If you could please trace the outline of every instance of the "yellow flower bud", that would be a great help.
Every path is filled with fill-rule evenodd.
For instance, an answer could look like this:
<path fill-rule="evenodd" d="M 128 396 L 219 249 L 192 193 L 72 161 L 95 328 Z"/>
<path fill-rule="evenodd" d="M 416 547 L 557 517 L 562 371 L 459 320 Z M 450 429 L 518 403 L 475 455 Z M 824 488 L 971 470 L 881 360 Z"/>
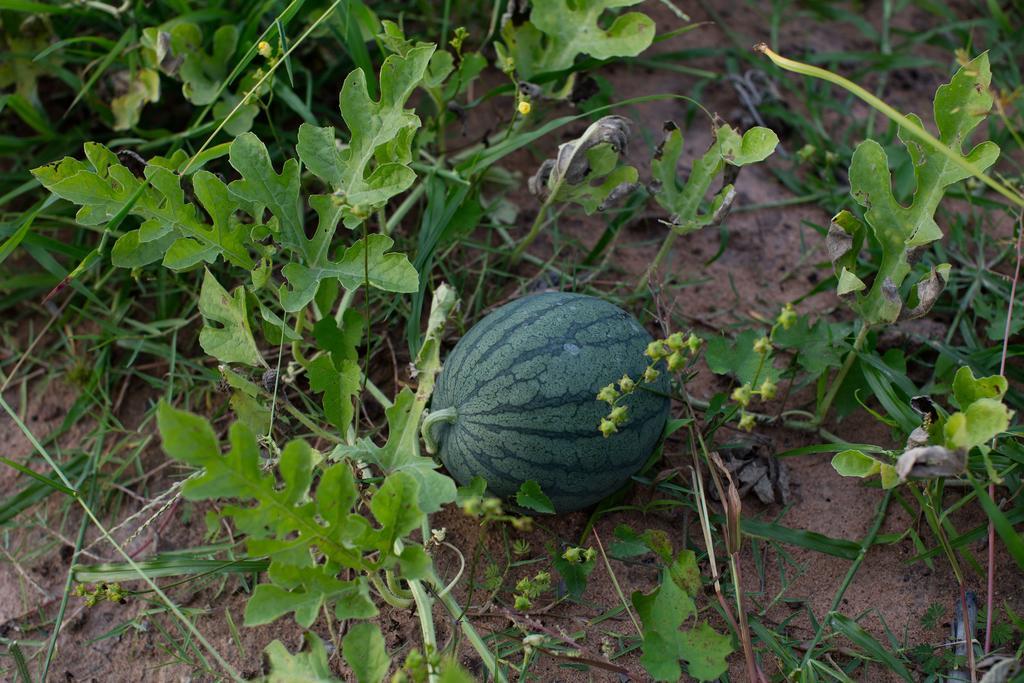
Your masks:
<path fill-rule="evenodd" d="M 645 355 L 655 360 L 658 360 L 665 357 L 668 353 L 665 348 L 663 342 L 656 340 L 649 343 L 645 351 Z"/>
<path fill-rule="evenodd" d="M 788 329 L 796 322 L 796 313 L 792 303 L 787 303 L 782 310 L 776 320 L 777 323 L 784 329 Z"/>
<path fill-rule="evenodd" d="M 685 368 L 686 364 L 686 357 L 680 352 L 676 351 L 669 355 L 667 361 L 668 369 L 673 372 L 679 371 Z"/>
<path fill-rule="evenodd" d="M 777 385 L 769 379 L 766 379 L 760 386 L 759 391 L 760 395 L 763 400 L 770 400 L 775 397 L 777 390 Z"/>
<path fill-rule="evenodd" d="M 752 389 L 749 384 L 745 384 L 733 390 L 731 395 L 731 399 L 738 403 L 740 406 L 745 407 L 749 404 L 752 397 Z"/>
<path fill-rule="evenodd" d="M 752 431 L 756 423 L 754 415 L 746 412 L 742 413 L 738 424 L 739 428 L 745 431 Z"/>
<path fill-rule="evenodd" d="M 756 353 L 763 355 L 769 353 L 772 347 L 769 339 L 765 335 L 754 342 L 753 349 Z"/>
<path fill-rule="evenodd" d="M 696 355 L 697 352 L 701 346 L 702 340 L 693 333 L 691 333 L 686 341 L 686 345 L 692 355 Z"/>
<path fill-rule="evenodd" d="M 528 115 L 531 111 L 532 107 L 531 103 L 527 100 L 521 100 L 518 104 L 517 108 L 519 113 L 524 116 Z"/>
<path fill-rule="evenodd" d="M 266 41 L 260 41 L 257 47 L 259 54 L 268 60 L 272 55 L 272 49 L 270 44 Z"/>
<path fill-rule="evenodd" d="M 598 400 L 611 404 L 618 398 L 619 394 L 614 387 L 614 384 L 609 384 L 600 390 L 597 395 Z"/>

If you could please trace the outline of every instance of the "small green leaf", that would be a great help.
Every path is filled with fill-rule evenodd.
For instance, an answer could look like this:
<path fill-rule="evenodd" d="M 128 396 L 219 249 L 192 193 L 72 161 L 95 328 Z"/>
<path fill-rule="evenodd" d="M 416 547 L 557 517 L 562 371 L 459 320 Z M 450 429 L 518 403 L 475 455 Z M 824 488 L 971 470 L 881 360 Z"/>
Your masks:
<path fill-rule="evenodd" d="M 361 387 L 360 382 L 362 374 L 357 363 L 353 360 L 345 359 L 336 364 L 330 356 L 319 356 L 310 362 L 307 368 L 310 385 L 312 392 L 323 394 L 323 404 L 326 417 L 340 434 L 346 434 L 353 418 L 354 412 L 353 398 L 359 393 Z"/>
<path fill-rule="evenodd" d="M 185 57 L 179 71 L 183 84 L 182 93 L 192 104 L 199 105 L 211 104 L 216 101 L 222 84 L 232 67 L 231 60 L 237 46 L 239 35 L 237 27 L 230 24 L 219 27 L 213 37 L 213 51 L 207 54 L 202 48 L 202 33 L 196 25 L 185 22 L 172 33 L 172 44 L 175 53 Z M 181 29 L 192 27 L 187 32 Z"/>
<path fill-rule="evenodd" d="M 880 467 L 880 479 L 883 489 L 892 489 L 900 483 L 898 472 L 893 465 L 883 463 Z"/>
<path fill-rule="evenodd" d="M 389 475 L 371 501 L 370 508 L 381 527 L 379 534 L 380 541 L 378 546 L 382 551 L 391 552 L 395 540 L 403 537 L 419 527 L 424 514 L 418 506 L 417 497 L 419 485 L 415 478 L 407 472 L 398 471 Z"/>
<path fill-rule="evenodd" d="M 715 632 L 705 621 L 692 630 L 680 633 L 679 640 L 680 649 L 679 656 L 688 662 L 687 671 L 694 678 L 700 681 L 710 681 L 718 679 L 728 668 L 726 659 L 733 649 L 731 644 L 732 640 L 729 636 Z"/>
<path fill-rule="evenodd" d="M 748 130 L 741 135 L 728 125 L 721 125 L 716 132 L 716 141 L 720 148 L 719 152 L 722 158 L 727 164 L 738 167 L 761 162 L 773 153 L 779 142 L 778 136 L 770 129 L 763 127 L 755 127 Z"/>
<path fill-rule="evenodd" d="M 469 499 L 482 497 L 485 493 L 487 484 L 486 480 L 478 475 L 473 477 L 467 486 L 457 488 L 457 496 L 455 500 L 456 504 L 460 507 Z"/>
<path fill-rule="evenodd" d="M 582 561 L 569 561 L 561 553 L 550 547 L 552 563 L 555 569 L 561 577 L 564 583 L 566 593 L 571 600 L 580 600 L 586 588 L 588 579 L 596 565 L 596 556 Z"/>
<path fill-rule="evenodd" d="M 843 476 L 847 476 L 863 478 L 869 477 L 880 472 L 882 465 L 880 461 L 867 455 L 859 450 L 851 449 L 839 452 L 832 458 L 832 465 L 836 472 Z"/>
<path fill-rule="evenodd" d="M 527 480 L 520 487 L 516 494 L 516 501 L 521 506 L 534 511 L 546 514 L 554 514 L 555 510 L 550 498 L 542 491 L 538 483 L 532 480 Z"/>
<path fill-rule="evenodd" d="M 672 580 L 691 597 L 698 595 L 701 589 L 701 581 L 695 553 L 693 550 L 685 549 L 680 551 L 668 568 Z"/>
<path fill-rule="evenodd" d="M 403 55 L 389 55 L 381 67 L 379 101 L 374 101 L 367 92 L 366 75 L 362 69 L 353 70 L 346 78 L 339 98 L 342 117 L 349 129 L 348 146 L 342 151 L 337 148 L 333 129 L 304 124 L 299 128 L 297 151 L 302 160 L 312 172 L 330 186 L 336 196 L 340 196 L 348 207 L 349 215 L 359 220 L 414 183 L 415 175 L 409 166 L 413 133 L 420 125 L 420 120 L 412 110 L 405 109 L 404 105 L 423 77 L 435 49 L 433 45 L 421 45 L 410 49 Z"/>
<path fill-rule="evenodd" d="M 308 651 L 292 655 L 280 640 L 274 640 L 265 649 L 270 671 L 268 675 L 260 679 L 265 683 L 340 683 L 340 679 L 332 677 L 325 647 L 319 637 L 308 631 L 304 636 Z"/>
<path fill-rule="evenodd" d="M 761 356 L 754 349 L 755 341 L 763 335 L 758 330 L 748 329 L 741 332 L 731 343 L 726 337 L 718 335 L 708 338 L 705 350 L 705 359 L 710 369 L 716 374 L 731 374 L 742 384 L 750 383 L 757 379 L 759 383 L 769 379 L 776 384 L 780 377 L 779 370 L 769 363 L 762 364 Z M 762 370 L 758 376 L 758 367 Z"/>
<path fill-rule="evenodd" d="M 944 426 L 945 445 L 950 448 L 968 450 L 986 443 L 1008 428 L 1012 412 L 1001 401 L 990 398 L 979 398 L 970 403 L 965 411 L 954 413 L 948 417 Z"/>
<path fill-rule="evenodd" d="M 384 680 L 390 667 L 390 657 L 387 653 L 385 641 L 378 626 L 368 623 L 359 623 L 350 627 L 342 641 L 342 651 L 345 659 L 355 676 L 358 683 L 379 683 Z"/>
<path fill-rule="evenodd" d="M 854 274 L 844 267 L 839 274 L 837 289 L 837 295 L 842 298 L 846 296 L 863 290 L 867 288 L 866 284 Z"/>
<path fill-rule="evenodd" d="M 976 378 L 969 366 L 962 366 L 955 374 L 952 387 L 957 404 L 962 409 L 966 409 L 974 402 L 983 398 L 1001 400 L 1008 390 L 1008 383 L 1005 377 L 997 375 L 981 378 Z"/>
<path fill-rule="evenodd" d="M 641 663 L 650 675 L 657 681 L 678 681 L 682 673 L 679 662 L 680 654 L 679 628 L 685 620 L 695 613 L 696 609 L 692 599 L 669 578 L 663 577 L 659 587 L 648 595 L 638 591 L 632 594 L 632 601 L 643 623 L 643 638 Z"/>
<path fill-rule="evenodd" d="M 199 336 L 200 345 L 206 353 L 225 363 L 241 363 L 252 366 L 267 366 L 256 345 L 249 322 L 244 288 L 238 287 L 232 296 L 220 285 L 210 271 L 206 269 L 199 297 L 199 309 L 204 319 L 204 324 Z"/>
<path fill-rule="evenodd" d="M 110 106 L 114 119 L 113 129 L 117 131 L 130 130 L 138 124 L 142 109 L 146 104 L 159 101 L 160 97 L 160 86 L 159 75 L 155 70 L 142 68 L 137 70 L 130 75 L 125 93 L 111 99 Z"/>

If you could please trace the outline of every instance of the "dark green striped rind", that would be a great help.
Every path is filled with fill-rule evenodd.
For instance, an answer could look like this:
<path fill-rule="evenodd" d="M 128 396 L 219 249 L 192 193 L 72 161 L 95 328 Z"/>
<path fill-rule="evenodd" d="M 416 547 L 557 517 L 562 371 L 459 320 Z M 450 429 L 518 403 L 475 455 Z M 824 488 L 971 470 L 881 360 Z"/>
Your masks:
<path fill-rule="evenodd" d="M 596 502 L 620 488 L 649 458 L 659 439 L 669 412 L 667 376 L 626 398 L 630 418 L 619 432 L 606 439 L 597 429 L 602 417 L 606 416 L 610 406 L 595 399 L 599 389 L 627 374 L 636 380 L 647 366 L 644 350 L 652 338 L 633 317 L 615 305 L 591 296 L 551 292 L 524 297 L 501 307 L 480 321 L 462 338 L 446 359 L 434 393 L 432 410 L 454 407 L 459 415 L 453 424 L 440 424 L 436 429 L 442 461 L 456 480 L 465 485 L 477 474 L 487 480 L 490 491 L 499 496 L 512 496 L 525 480 L 535 480 L 560 512 L 578 509 Z"/>

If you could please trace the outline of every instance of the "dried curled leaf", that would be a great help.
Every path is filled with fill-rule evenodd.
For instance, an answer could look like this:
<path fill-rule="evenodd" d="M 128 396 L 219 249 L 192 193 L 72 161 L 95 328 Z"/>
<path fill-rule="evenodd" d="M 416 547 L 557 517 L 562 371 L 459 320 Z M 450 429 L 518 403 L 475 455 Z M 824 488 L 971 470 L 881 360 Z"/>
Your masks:
<path fill-rule="evenodd" d="M 910 448 L 899 457 L 895 466 L 900 482 L 904 482 L 909 478 L 922 478 L 953 477 L 961 475 L 965 471 L 967 462 L 966 451 L 950 450 L 942 446 L 934 445 Z"/>
<path fill-rule="evenodd" d="M 528 182 L 530 192 L 544 199 L 553 194 L 556 201 L 565 202 L 571 201 L 580 204 L 588 214 L 605 209 L 637 188 L 638 172 L 634 167 L 620 163 L 620 157 L 625 153 L 630 137 L 630 121 L 624 117 L 612 115 L 601 118 L 589 126 L 580 137 L 560 145 L 556 158 L 546 160 Z"/>
<path fill-rule="evenodd" d="M 850 166 L 851 195 L 864 209 L 865 224 L 845 210 L 833 219 L 826 244 L 839 281 L 837 293 L 869 324 L 887 323 L 923 316 L 932 307 L 945 286 L 950 270 L 949 264 L 937 265 L 919 279 L 906 299 L 900 294 L 905 282 L 911 274 L 914 257 L 926 246 L 943 236 L 933 217 L 947 186 L 965 179 L 969 174 L 942 154 L 922 144 L 908 131 L 901 128 L 898 134 L 913 161 L 916 187 L 910 206 L 903 206 L 894 198 L 888 157 L 882 146 L 872 140 L 866 140 L 857 147 Z M 982 142 L 966 153 L 962 149 L 973 130 L 984 120 L 992 106 L 992 97 L 989 91 L 991 76 L 987 54 L 983 54 L 960 68 L 948 84 L 939 87 L 934 98 L 934 115 L 941 142 L 981 170 L 989 168 L 999 156 L 999 147 L 991 142 Z M 867 282 L 857 274 L 857 256 L 868 236 L 882 247 L 882 256 L 877 273 Z M 921 119 L 911 114 L 909 118 L 921 126 Z"/>

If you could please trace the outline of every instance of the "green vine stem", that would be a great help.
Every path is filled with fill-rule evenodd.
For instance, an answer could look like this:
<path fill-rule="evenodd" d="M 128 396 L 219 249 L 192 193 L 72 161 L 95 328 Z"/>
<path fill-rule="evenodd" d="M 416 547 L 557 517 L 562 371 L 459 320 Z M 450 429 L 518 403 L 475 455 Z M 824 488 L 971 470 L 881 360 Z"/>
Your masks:
<path fill-rule="evenodd" d="M 400 609 L 407 609 L 413 605 L 413 600 L 406 598 L 402 598 L 394 594 L 385 584 L 376 573 L 368 572 L 367 577 L 371 584 L 380 596 L 387 604 Z"/>
<path fill-rule="evenodd" d="M 754 51 L 766 56 L 776 65 L 785 70 L 807 76 L 824 80 L 840 87 L 857 97 L 884 115 L 903 129 L 912 134 L 915 138 L 963 169 L 1017 206 L 1024 208 L 1024 197 L 985 173 L 975 164 L 965 159 L 942 143 L 921 126 L 860 86 L 845 78 L 825 69 L 783 57 L 772 50 L 764 43 L 759 43 L 754 46 Z"/>
<path fill-rule="evenodd" d="M 869 324 L 863 323 L 851 349 L 847 355 L 842 365 L 830 384 L 829 389 L 818 408 L 814 422 L 816 426 L 824 423 L 840 387 L 851 369 L 866 339 L 870 328 Z"/>
<path fill-rule="evenodd" d="M 661 264 L 670 252 L 676 240 L 680 234 L 672 230 L 666 236 L 653 260 L 637 283 L 634 289 L 634 294 L 641 294 L 654 273 L 656 273 Z"/>
<path fill-rule="evenodd" d="M 528 233 L 518 244 L 509 258 L 510 263 L 514 264 L 518 262 L 526 248 L 528 248 L 540 233 L 544 225 L 546 216 L 561 186 L 563 180 L 559 179 L 555 186 L 550 192 L 547 198 L 541 206 L 533 223 Z"/>
<path fill-rule="evenodd" d="M 423 639 L 424 653 L 428 660 L 432 654 L 437 652 L 437 644 L 432 612 L 432 602 L 422 584 L 419 580 L 409 580 L 408 584 L 415 602 Z M 429 683 L 438 683 L 438 676 L 434 669 L 430 666 L 428 676 Z"/>
<path fill-rule="evenodd" d="M 433 454 L 437 452 L 438 448 L 438 443 L 434 436 L 433 430 L 435 425 L 439 423 L 446 423 L 450 424 L 455 422 L 458 416 L 456 407 L 449 407 L 435 411 L 428 412 L 424 418 L 421 425 L 421 435 L 428 453 Z"/>
<path fill-rule="evenodd" d="M 497 658 L 488 648 L 486 644 L 470 623 L 465 617 L 464 611 L 459 605 L 450 592 L 437 593 L 438 598 L 449 613 L 459 624 L 463 632 L 490 672 L 496 683 L 507 683 L 507 678 L 499 667 Z"/>

